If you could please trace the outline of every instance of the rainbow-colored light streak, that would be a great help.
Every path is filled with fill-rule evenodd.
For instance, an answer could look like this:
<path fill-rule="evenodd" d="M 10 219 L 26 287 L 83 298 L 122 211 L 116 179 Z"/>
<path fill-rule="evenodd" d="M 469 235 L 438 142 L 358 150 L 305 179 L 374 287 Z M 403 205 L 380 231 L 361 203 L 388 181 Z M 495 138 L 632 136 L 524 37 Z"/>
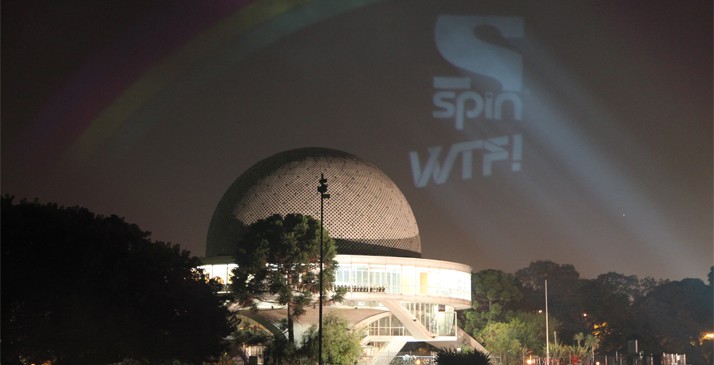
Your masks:
<path fill-rule="evenodd" d="M 317 0 L 225 0 L 212 2 L 210 7 L 200 2 L 184 2 L 171 7 L 163 7 L 141 19 L 120 38 L 89 60 L 45 106 L 25 133 L 20 143 L 32 143 L 41 147 L 35 150 L 48 168 L 60 161 L 74 163 L 85 161 L 126 122 L 128 118 L 180 75 L 230 41 L 234 42 L 238 38 L 246 45 L 232 57 L 243 58 L 291 33 L 330 17 L 373 3 L 379 0 L 347 0 L 343 1 Z"/>

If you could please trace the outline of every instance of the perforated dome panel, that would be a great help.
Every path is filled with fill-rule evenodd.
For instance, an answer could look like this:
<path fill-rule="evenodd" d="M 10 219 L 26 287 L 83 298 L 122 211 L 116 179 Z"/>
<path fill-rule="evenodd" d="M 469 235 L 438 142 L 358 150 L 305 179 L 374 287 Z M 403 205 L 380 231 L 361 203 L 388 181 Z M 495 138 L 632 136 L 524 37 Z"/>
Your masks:
<path fill-rule="evenodd" d="M 347 153 L 331 149 L 319 148 L 304 148 L 279 153 L 257 163 L 242 174 L 230 187 L 221 199 L 210 223 L 207 240 L 206 256 L 232 255 L 244 228 L 257 220 L 276 214 L 300 213 L 320 219 L 320 195 L 317 190 L 321 173 L 328 179 L 328 192 L 331 197 L 324 200 L 324 226 L 336 242 L 339 254 L 351 254 L 414 257 L 422 257 L 418 227 L 411 208 L 403 194 L 390 178 L 375 166 Z"/>

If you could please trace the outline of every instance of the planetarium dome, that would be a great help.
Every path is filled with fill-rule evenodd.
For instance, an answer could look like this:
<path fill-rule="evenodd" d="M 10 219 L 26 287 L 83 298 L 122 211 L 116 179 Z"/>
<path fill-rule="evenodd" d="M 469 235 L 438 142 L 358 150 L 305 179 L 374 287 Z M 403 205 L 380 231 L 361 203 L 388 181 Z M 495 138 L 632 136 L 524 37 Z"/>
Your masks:
<path fill-rule="evenodd" d="M 316 191 L 321 173 L 328 179 L 328 192 L 332 198 L 324 200 L 324 226 L 336 242 L 338 254 L 413 257 L 421 257 L 421 247 L 418 227 L 412 209 L 401 191 L 387 175 L 375 166 L 349 153 L 327 148 L 302 148 L 278 153 L 257 163 L 244 172 L 228 189 L 219 202 L 209 226 L 206 253 L 206 257 L 232 255 L 245 227 L 258 220 L 276 214 L 298 213 L 320 218 L 320 194 Z"/>

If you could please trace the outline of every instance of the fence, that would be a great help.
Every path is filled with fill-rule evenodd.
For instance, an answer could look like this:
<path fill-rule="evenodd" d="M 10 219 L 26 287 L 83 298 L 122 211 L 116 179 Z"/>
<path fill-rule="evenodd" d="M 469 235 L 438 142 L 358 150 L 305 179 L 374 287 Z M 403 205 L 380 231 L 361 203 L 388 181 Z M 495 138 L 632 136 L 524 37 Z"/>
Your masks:
<path fill-rule="evenodd" d="M 673 354 L 661 353 L 657 354 L 621 355 L 617 354 L 611 355 L 596 355 L 592 358 L 579 359 L 575 357 L 566 360 L 562 359 L 551 359 L 551 365 L 687 365 L 685 354 Z M 546 365 L 545 358 L 531 357 L 533 358 L 524 358 L 523 365 Z"/>

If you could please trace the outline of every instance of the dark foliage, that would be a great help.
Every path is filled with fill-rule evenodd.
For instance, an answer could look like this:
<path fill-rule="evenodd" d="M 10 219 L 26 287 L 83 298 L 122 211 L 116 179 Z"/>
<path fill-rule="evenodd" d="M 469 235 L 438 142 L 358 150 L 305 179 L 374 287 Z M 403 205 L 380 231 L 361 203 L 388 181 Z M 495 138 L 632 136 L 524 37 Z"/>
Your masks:
<path fill-rule="evenodd" d="M 11 197 L 3 196 L 2 203 L 2 364 L 39 363 L 49 359 L 55 364 L 90 364 L 111 363 L 130 358 L 146 363 L 173 360 L 195 363 L 220 354 L 223 349 L 223 338 L 230 333 L 232 325 L 229 313 L 216 293 L 219 286 L 194 268 L 200 263 L 179 246 L 150 241 L 148 233 L 116 216 L 98 216 L 83 208 L 23 202 L 15 203 Z"/>
<path fill-rule="evenodd" d="M 534 261 L 526 268 L 518 270 L 515 274 L 516 278 L 522 283 L 527 303 L 526 307 L 533 311 L 538 310 L 544 310 L 545 286 L 545 279 L 548 283 L 548 301 L 550 313 L 562 323 L 557 333 L 560 338 L 571 338 L 577 333 L 586 331 L 587 326 L 583 321 L 582 315 L 586 309 L 587 297 L 583 287 L 584 281 L 579 278 L 579 274 L 573 265 L 565 264 L 561 265 L 550 261 Z"/>
<path fill-rule="evenodd" d="M 527 313 L 542 313 L 545 303 L 544 282 L 548 279 L 548 300 L 552 351 L 556 334 L 560 346 L 579 347 L 571 340 L 577 335 L 593 336 L 597 340 L 594 351 L 600 354 L 622 353 L 626 351 L 628 340 L 637 339 L 640 350 L 647 354 L 668 353 L 686 354 L 688 362 L 695 364 L 711 364 L 714 357 L 714 345 L 703 335 L 710 332 L 714 321 L 713 288 L 699 279 L 686 279 L 679 281 L 659 280 L 649 277 L 640 279 L 635 276 L 611 272 L 599 275 L 594 279 L 582 279 L 573 265 L 562 265 L 547 261 L 537 261 L 516 272 L 515 277 L 518 282 L 504 286 L 508 281 L 492 279 L 508 277 L 503 273 L 487 269 L 477 273 L 472 284 L 474 291 L 474 308 L 463 313 L 463 324 L 469 331 L 484 340 L 483 346 L 491 350 L 498 347 L 496 343 L 488 343 L 483 329 L 500 329 L 499 336 L 508 337 L 505 333 L 514 320 Z M 528 344 L 527 339 L 513 335 L 511 339 L 517 339 L 520 345 L 541 356 L 545 355 L 544 350 Z M 509 287 L 517 287 L 524 297 L 512 295 L 503 289 Z M 537 343 L 543 343 L 544 339 L 532 338 Z"/>
<path fill-rule="evenodd" d="M 489 365 L 489 355 L 485 353 L 474 350 L 475 351 L 467 351 L 459 352 L 454 349 L 444 349 L 437 352 L 436 361 L 437 365 Z"/>
<path fill-rule="evenodd" d="M 705 341 L 701 339 L 702 334 L 711 332 L 714 321 L 714 292 L 712 286 L 704 284 L 700 279 L 685 279 L 680 281 L 666 283 L 656 287 L 645 296 L 634 303 L 635 322 L 638 326 L 636 334 L 643 347 L 654 348 L 656 352 L 679 353 L 686 353 L 688 362 L 695 364 L 711 364 L 714 359 L 712 355 L 713 344 L 711 340 Z"/>

